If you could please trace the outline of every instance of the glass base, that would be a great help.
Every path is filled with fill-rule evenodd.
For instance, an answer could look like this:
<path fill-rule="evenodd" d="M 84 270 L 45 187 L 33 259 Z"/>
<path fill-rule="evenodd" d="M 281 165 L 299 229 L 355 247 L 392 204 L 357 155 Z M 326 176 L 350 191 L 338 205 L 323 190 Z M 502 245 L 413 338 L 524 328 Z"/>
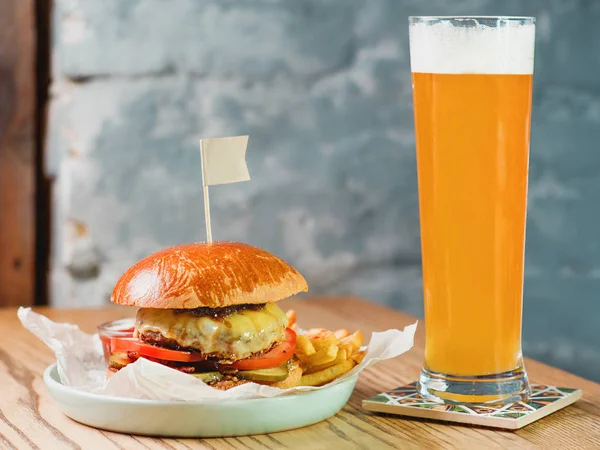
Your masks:
<path fill-rule="evenodd" d="M 423 368 L 420 377 L 417 388 L 418 392 L 426 399 L 440 403 L 459 403 L 484 404 L 489 403 L 504 404 L 527 400 L 530 394 L 530 388 L 525 368 L 521 366 L 514 370 L 498 374 L 481 376 L 456 376 L 439 374 Z"/>

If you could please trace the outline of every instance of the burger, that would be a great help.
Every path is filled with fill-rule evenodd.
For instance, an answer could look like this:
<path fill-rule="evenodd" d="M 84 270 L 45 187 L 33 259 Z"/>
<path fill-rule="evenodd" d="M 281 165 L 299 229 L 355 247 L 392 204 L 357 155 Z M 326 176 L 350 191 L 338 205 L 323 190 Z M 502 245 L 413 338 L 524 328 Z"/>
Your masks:
<path fill-rule="evenodd" d="M 142 259 L 127 270 L 116 283 L 111 298 L 112 303 L 138 307 L 134 328 L 128 337 L 112 337 L 108 372 L 109 376 L 141 357 L 151 360 L 197 377 L 215 388 L 226 389 L 248 382 L 254 382 L 284 388 L 293 387 L 299 383 L 302 371 L 294 355 L 297 335 L 288 327 L 288 318 L 276 302 L 308 289 L 304 278 L 294 267 L 267 251 L 240 242 L 214 242 L 181 245 L 165 249 Z"/>

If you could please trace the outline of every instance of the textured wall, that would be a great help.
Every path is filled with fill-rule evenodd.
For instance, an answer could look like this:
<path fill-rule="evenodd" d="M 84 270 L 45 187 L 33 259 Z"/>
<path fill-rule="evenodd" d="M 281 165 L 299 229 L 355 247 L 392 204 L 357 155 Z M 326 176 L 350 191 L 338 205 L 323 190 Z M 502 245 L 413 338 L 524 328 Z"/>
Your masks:
<path fill-rule="evenodd" d="M 416 174 L 407 34 L 407 16 L 425 14 L 486 14 L 537 15 L 538 22 L 526 267 L 524 350 L 527 354 L 600 381 L 600 234 L 597 227 L 600 186 L 600 27 L 600 1 L 526 1 L 274 0 L 54 0 L 54 75 L 48 137 L 48 172 L 55 177 L 52 272 L 52 300 L 57 305 L 97 305 L 106 302 L 115 279 L 132 262 L 161 247 L 204 238 L 198 138 L 250 133 L 248 160 L 252 182 L 212 188 L 213 233 L 217 239 L 241 240 L 266 248 L 295 264 L 307 277 L 313 294 L 350 292 L 422 315 Z"/>

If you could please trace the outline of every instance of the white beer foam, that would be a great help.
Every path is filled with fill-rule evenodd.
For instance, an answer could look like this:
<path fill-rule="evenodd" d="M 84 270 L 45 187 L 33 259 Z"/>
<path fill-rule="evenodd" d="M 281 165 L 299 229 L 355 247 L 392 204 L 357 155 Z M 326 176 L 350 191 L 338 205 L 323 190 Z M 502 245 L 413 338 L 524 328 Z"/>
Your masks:
<path fill-rule="evenodd" d="M 479 24 L 472 27 L 456 27 L 447 20 L 436 24 L 414 23 L 409 26 L 411 68 L 412 72 L 447 74 L 533 74 L 535 25 L 531 24 L 507 23 L 500 27 L 491 27 Z"/>

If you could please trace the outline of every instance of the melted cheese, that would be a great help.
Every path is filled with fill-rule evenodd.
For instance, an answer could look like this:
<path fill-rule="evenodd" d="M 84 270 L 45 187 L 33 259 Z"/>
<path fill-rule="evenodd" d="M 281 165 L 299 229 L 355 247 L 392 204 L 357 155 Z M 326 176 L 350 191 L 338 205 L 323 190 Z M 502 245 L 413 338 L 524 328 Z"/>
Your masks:
<path fill-rule="evenodd" d="M 177 312 L 167 309 L 155 309 L 145 308 L 138 311 L 136 321 L 136 332 L 142 336 L 148 332 L 160 333 L 163 337 L 175 341 L 180 347 L 193 348 L 199 350 L 206 354 L 224 359 L 242 359 L 250 356 L 255 353 L 270 347 L 273 343 L 284 340 L 288 319 L 284 312 L 274 303 L 268 303 L 260 310 L 243 310 L 221 318 L 205 316 L 200 317 L 188 312 Z"/>

